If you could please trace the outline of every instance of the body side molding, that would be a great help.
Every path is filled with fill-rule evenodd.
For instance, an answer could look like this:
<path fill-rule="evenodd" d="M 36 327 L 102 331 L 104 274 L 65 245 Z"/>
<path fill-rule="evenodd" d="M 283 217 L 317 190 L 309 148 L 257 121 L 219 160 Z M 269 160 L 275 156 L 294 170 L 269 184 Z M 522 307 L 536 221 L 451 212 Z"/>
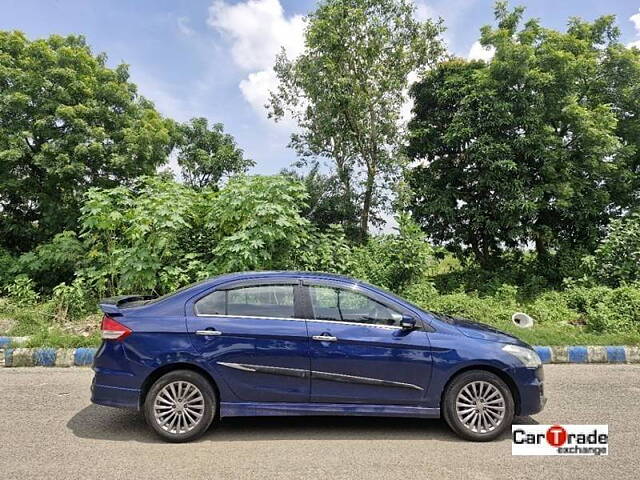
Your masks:
<path fill-rule="evenodd" d="M 281 367 L 225 362 L 217 362 L 217 364 L 226 367 L 248 372 L 261 373 L 305 378 L 310 376 L 315 379 L 349 383 L 373 385 L 415 389 L 421 391 L 425 390 L 417 385 L 413 384 L 366 377 L 315 371 L 309 371 L 302 369 L 298 369 Z"/>

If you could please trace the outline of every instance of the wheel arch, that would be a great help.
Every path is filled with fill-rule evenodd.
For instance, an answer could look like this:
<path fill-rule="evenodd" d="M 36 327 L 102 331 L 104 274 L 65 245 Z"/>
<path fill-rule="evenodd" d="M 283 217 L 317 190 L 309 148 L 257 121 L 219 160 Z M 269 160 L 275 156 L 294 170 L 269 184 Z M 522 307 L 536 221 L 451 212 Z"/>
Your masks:
<path fill-rule="evenodd" d="M 148 393 L 151 387 L 159 378 L 168 373 L 177 370 L 190 370 L 203 376 L 211 385 L 216 396 L 218 409 L 220 402 L 220 391 L 216 381 L 207 370 L 195 364 L 183 362 L 177 362 L 163 365 L 150 373 L 142 384 L 139 404 L 139 408 L 142 409 Z"/>
<path fill-rule="evenodd" d="M 444 405 L 444 400 L 445 394 L 450 384 L 459 376 L 464 373 L 471 371 L 485 371 L 494 374 L 504 381 L 511 393 L 514 403 L 515 414 L 518 415 L 520 411 L 521 400 L 518 388 L 511 376 L 503 370 L 500 369 L 494 366 L 483 364 L 471 364 L 473 365 L 468 365 L 454 372 L 447 381 L 442 390 L 440 398 L 440 406 Z"/>

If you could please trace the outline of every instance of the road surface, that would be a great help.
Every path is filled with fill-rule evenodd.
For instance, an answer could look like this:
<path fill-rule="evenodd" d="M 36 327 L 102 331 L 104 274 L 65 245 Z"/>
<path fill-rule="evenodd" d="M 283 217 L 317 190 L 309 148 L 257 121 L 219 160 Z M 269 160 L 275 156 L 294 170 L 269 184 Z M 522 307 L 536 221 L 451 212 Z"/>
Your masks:
<path fill-rule="evenodd" d="M 89 368 L 0 368 L 0 421 L 2 440 L 0 447 L 0 477 L 4 479 L 48 478 L 61 479 L 115 478 L 154 479 L 321 479 L 467 479 L 471 480 L 498 479 L 640 479 L 640 365 L 548 365 L 546 369 L 546 390 L 549 400 L 546 409 L 533 417 L 516 419 L 520 423 L 609 424 L 610 455 L 606 457 L 511 457 L 510 433 L 493 443 L 481 444 L 464 442 L 453 435 L 441 420 L 353 418 L 250 418 L 226 420 L 195 443 L 178 445 L 162 443 L 147 428 L 140 414 L 89 404 L 89 389 L 92 373 Z"/>

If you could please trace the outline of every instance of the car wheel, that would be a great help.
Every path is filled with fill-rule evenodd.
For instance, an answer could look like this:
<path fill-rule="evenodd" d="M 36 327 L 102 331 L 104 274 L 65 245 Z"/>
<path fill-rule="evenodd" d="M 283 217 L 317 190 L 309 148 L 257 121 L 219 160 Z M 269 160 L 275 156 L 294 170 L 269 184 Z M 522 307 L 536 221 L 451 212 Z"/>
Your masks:
<path fill-rule="evenodd" d="M 513 397 L 509 388 L 504 381 L 494 374 L 486 371 L 476 370 L 466 372 L 455 378 L 446 389 L 443 401 L 444 416 L 451 429 L 461 437 L 473 441 L 489 441 L 494 439 L 512 424 L 515 410 Z"/>
<path fill-rule="evenodd" d="M 168 373 L 159 378 L 151 387 L 145 399 L 144 406 L 144 413 L 146 421 L 160 437 L 169 442 L 184 442 L 192 440 L 203 434 L 210 426 L 215 416 L 217 405 L 216 395 L 209 381 L 199 374 L 188 370 L 177 370 Z"/>

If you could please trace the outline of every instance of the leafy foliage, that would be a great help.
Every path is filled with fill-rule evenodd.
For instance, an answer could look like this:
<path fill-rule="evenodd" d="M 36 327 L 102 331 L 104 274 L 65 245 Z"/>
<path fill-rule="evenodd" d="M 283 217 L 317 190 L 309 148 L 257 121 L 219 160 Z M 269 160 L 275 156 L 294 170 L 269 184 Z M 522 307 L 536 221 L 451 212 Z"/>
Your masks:
<path fill-rule="evenodd" d="M 350 240 L 357 240 L 359 236 L 359 219 L 358 206 L 355 199 L 350 196 L 351 192 L 344 188 L 344 182 L 340 180 L 337 174 L 332 172 L 324 173 L 320 171 L 320 165 L 317 161 L 304 176 L 293 170 L 283 170 L 282 174 L 291 176 L 304 184 L 308 194 L 306 205 L 302 206 L 301 214 L 319 229 L 324 230 L 330 229 L 334 225 L 339 225 Z"/>
<path fill-rule="evenodd" d="M 289 114 L 297 121 L 300 132 L 292 135 L 290 144 L 304 160 L 309 157 L 327 157 L 333 162 L 347 198 L 360 197 L 360 233 L 363 239 L 367 234 L 371 212 L 379 206 L 391 178 L 396 175 L 402 159 L 395 153 L 401 137 L 398 125 L 408 73 L 422 70 L 441 53 L 441 44 L 436 40 L 441 28 L 429 21 L 421 23 L 414 19 L 415 4 L 407 0 L 323 0 L 315 11 L 309 15 L 305 36 L 306 51 L 295 60 L 288 59 L 285 52 L 279 55 L 274 68 L 280 82 L 278 89 L 271 94 L 268 114 L 277 120 Z"/>
<path fill-rule="evenodd" d="M 300 126 L 291 143 L 309 170 L 302 175 L 288 170 L 277 176 L 244 176 L 252 163 L 222 127 L 199 117 L 181 125 L 161 117 L 128 80 L 126 66 L 107 69 L 105 56 L 94 56 L 80 36 L 31 41 L 19 33 L 0 32 L 0 288 L 8 298 L 0 299 L 0 329 L 31 336 L 30 345 L 87 346 L 99 341 L 92 315 L 77 336 L 76 323 L 95 310 L 95 297 L 125 293 L 167 293 L 195 280 L 230 271 L 293 269 L 335 272 L 360 278 L 402 294 L 427 309 L 489 323 L 536 344 L 640 344 L 640 214 L 636 211 L 640 190 L 640 52 L 620 44 L 612 16 L 589 22 L 571 19 L 566 33 L 544 28 L 535 20 L 521 26 L 522 8 L 509 11 L 503 2 L 496 5 L 497 28 L 484 27 L 481 42 L 497 50 L 491 63 L 453 59 L 430 65 L 441 53 L 440 24 L 415 22 L 410 0 L 323 0 L 307 22 L 305 53 L 294 61 L 281 54 L 275 67 L 281 86 L 271 97 L 269 112 L 276 120 L 291 114 Z M 368 224 L 375 224 L 404 166 L 404 152 L 418 165 L 405 176 L 412 192 L 396 191 L 396 208 L 408 205 L 411 215 L 400 213 L 398 232 L 366 236 Z M 412 91 L 415 107 L 407 152 L 399 151 L 404 141 L 399 115 L 409 71 L 423 75 Z M 175 153 L 185 183 L 176 183 L 168 174 L 153 174 L 171 152 Z M 523 331 L 510 323 L 514 311 L 525 311 L 537 319 L 534 329 Z M 327 173 L 320 168 L 322 158 L 333 166 Z"/>
<path fill-rule="evenodd" d="M 90 190 L 82 210 L 82 235 L 88 252 L 86 263 L 79 273 L 101 294 L 114 294 L 128 292 L 166 293 L 188 283 L 211 275 L 235 271 L 318 267 L 337 268 L 338 258 L 332 249 L 349 251 L 341 230 L 318 232 L 300 213 L 307 195 L 304 185 L 289 176 L 242 176 L 231 179 L 218 193 L 207 189 L 197 191 L 170 180 L 152 177 L 142 178 L 132 186 Z M 318 247 L 313 253 L 307 250 L 310 244 Z"/>
<path fill-rule="evenodd" d="M 216 244 L 213 251 L 216 262 L 214 269 L 220 272 L 227 272 L 260 269 L 283 269 L 289 267 L 291 252 L 301 247 L 308 237 L 309 221 L 300 216 L 300 210 L 308 196 L 303 184 L 288 177 L 278 176 L 253 176 L 232 179 L 216 199 L 207 218 L 208 223 L 214 227 Z"/>
<path fill-rule="evenodd" d="M 48 293 L 57 285 L 63 282 L 72 282 L 79 262 L 84 257 L 85 248 L 74 232 L 66 231 L 53 237 L 51 241 L 40 245 L 33 250 L 20 256 L 12 267 L 11 271 L 26 275 L 33 280 L 38 289 Z"/>
<path fill-rule="evenodd" d="M 415 193 L 409 209 L 435 241 L 463 254 L 468 250 L 486 268 L 494 266 L 504 250 L 534 245 L 541 261 L 554 252 L 593 249 L 611 216 L 632 205 L 637 171 L 638 110 L 637 95 L 631 101 L 630 92 L 637 92 L 640 67 L 640 51 L 628 49 L 618 42 L 618 31 L 611 17 L 602 17 L 590 23 L 575 19 L 570 21 L 567 33 L 544 28 L 534 19 L 519 28 L 523 9 L 508 10 L 505 3 L 498 3 L 496 9 L 497 28 L 483 27 L 481 43 L 496 48 L 495 58 L 489 63 L 453 59 L 428 72 L 412 91 L 415 102 L 415 116 L 409 125 L 411 138 L 408 153 L 419 165 L 408 174 L 408 182 Z M 611 68 L 618 73 L 616 80 L 611 79 Z"/>
<path fill-rule="evenodd" d="M 82 36 L 52 36 L 46 39 L 30 41 L 21 32 L 0 32 L 0 241 L 2 246 L 14 252 L 23 252 L 63 231 L 75 229 L 83 192 L 93 186 L 109 187 L 124 183 L 139 175 L 154 172 L 157 166 L 165 162 L 170 149 L 171 122 L 161 118 L 151 103 L 138 95 L 135 86 L 127 80 L 129 75 L 125 64 L 113 69 L 106 68 L 106 55 L 94 56 Z"/>
<path fill-rule="evenodd" d="M 13 269 L 15 264 L 15 258 L 7 251 L 0 246 L 0 291 L 4 290 L 4 287 L 13 281 L 14 277 L 13 273 Z"/>
<path fill-rule="evenodd" d="M 374 284 L 382 286 L 394 291 L 401 291 L 410 284 L 414 284 L 424 280 L 424 275 L 433 262 L 433 251 L 419 227 L 407 216 L 399 216 L 399 230 L 397 234 L 389 234 L 372 237 L 366 244 L 355 248 L 353 261 L 354 265 L 353 274 Z"/>
<path fill-rule="evenodd" d="M 590 261 L 593 265 L 597 277 L 608 284 L 615 286 L 625 282 L 640 282 L 640 212 L 630 214 L 625 218 L 612 221 L 608 228 L 608 233 L 599 246 Z"/>
<path fill-rule="evenodd" d="M 53 290 L 51 301 L 54 307 L 56 317 L 63 321 L 68 318 L 74 320 L 78 319 L 95 309 L 89 291 L 83 278 L 77 278 L 69 285 L 63 282 L 56 286 Z"/>
<path fill-rule="evenodd" d="M 189 282 L 199 269 L 204 268 L 194 255 L 180 250 L 178 241 L 183 230 L 189 229 L 195 192 L 183 185 L 153 177 L 140 178 L 132 187 L 118 187 L 111 189 L 91 189 L 87 194 L 81 217 L 82 237 L 87 246 L 88 252 L 85 265 L 81 272 L 98 292 L 110 295 L 122 291 L 131 291 L 164 293 Z"/>
<path fill-rule="evenodd" d="M 9 284 L 6 288 L 9 297 L 17 306 L 29 306 L 35 304 L 38 300 L 40 296 L 34 289 L 34 282 L 29 278 L 23 275 L 20 275 L 15 279 L 13 283 Z"/>
<path fill-rule="evenodd" d="M 195 187 L 202 188 L 208 186 L 218 189 L 221 179 L 240 173 L 245 173 L 248 168 L 255 164 L 252 160 L 244 158 L 243 151 L 239 148 L 231 135 L 225 134 L 222 123 L 215 123 L 209 130 L 207 118 L 193 118 L 188 122 L 179 126 L 176 144 L 177 148 L 177 162 L 181 168 L 182 176 L 186 184 Z"/>

